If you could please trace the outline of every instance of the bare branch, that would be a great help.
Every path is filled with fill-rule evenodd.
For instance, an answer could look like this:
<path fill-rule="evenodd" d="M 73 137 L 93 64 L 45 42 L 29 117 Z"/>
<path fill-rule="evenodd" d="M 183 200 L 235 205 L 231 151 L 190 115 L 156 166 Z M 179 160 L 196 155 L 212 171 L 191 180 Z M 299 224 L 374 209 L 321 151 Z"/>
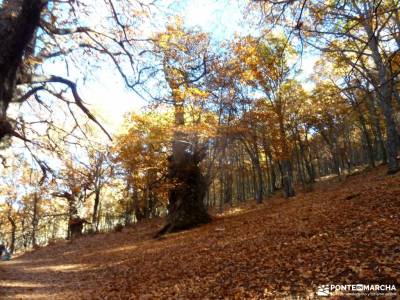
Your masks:
<path fill-rule="evenodd" d="M 32 78 L 32 83 L 47 83 L 51 82 L 56 83 L 61 83 L 67 85 L 70 89 L 73 95 L 76 104 L 88 117 L 91 120 L 100 127 L 102 131 L 106 134 L 109 139 L 112 140 L 111 136 L 103 126 L 86 107 L 84 104 L 82 99 L 79 94 L 75 83 L 69 80 L 59 76 L 37 76 Z"/>

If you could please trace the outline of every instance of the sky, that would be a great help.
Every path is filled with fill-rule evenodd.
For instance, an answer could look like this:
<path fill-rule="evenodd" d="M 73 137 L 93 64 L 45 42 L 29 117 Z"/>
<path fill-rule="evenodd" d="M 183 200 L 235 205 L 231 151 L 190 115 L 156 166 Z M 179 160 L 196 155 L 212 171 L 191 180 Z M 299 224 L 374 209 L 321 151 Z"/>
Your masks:
<path fill-rule="evenodd" d="M 182 13 L 182 14 L 185 19 L 185 23 L 189 26 L 199 26 L 203 31 L 211 33 L 214 37 L 214 38 L 222 40 L 233 36 L 236 32 L 243 33 L 244 27 L 241 22 L 243 17 L 242 14 L 243 5 L 241 6 L 238 1 L 230 0 L 194 0 L 190 1 L 187 1 Z"/>
<path fill-rule="evenodd" d="M 232 0 L 184 0 L 182 1 L 162 0 L 163 10 L 168 12 L 171 18 L 177 15 L 182 17 L 186 26 L 190 27 L 195 26 L 199 27 L 203 31 L 208 32 L 214 42 L 217 42 L 232 37 L 237 33 L 244 36 L 250 29 L 244 25 L 243 16 L 242 17 L 244 1 Z M 122 124 L 124 116 L 127 112 L 138 111 L 147 104 L 145 101 L 133 92 L 126 89 L 120 75 L 114 70 L 113 66 L 106 64 L 94 72 L 94 77 L 93 79 L 78 87 L 81 95 L 90 108 L 105 125 L 106 129 L 112 133 L 116 133 Z M 305 56 L 302 63 L 303 73 L 301 77 L 305 82 L 307 88 L 307 82 L 306 78 L 311 74 L 316 58 L 312 56 Z M 47 67 L 52 71 L 57 72 L 57 65 Z M 150 27 L 142 29 L 145 31 L 151 31 Z M 101 18 L 93 21 L 101 22 Z"/>
<path fill-rule="evenodd" d="M 112 134 L 117 133 L 124 119 L 126 113 L 134 111 L 138 112 L 146 105 L 145 101 L 133 92 L 126 89 L 121 77 L 110 64 L 105 64 L 93 72 L 93 78 L 85 83 L 78 82 L 78 89 L 81 96 L 88 105 L 89 108 L 104 125 L 108 132 Z M 244 35 L 248 33 L 249 29 L 243 19 L 241 5 L 246 1 L 232 0 L 184 0 L 180 1 L 172 0 L 159 0 L 165 5 L 164 9 L 168 10 L 170 16 L 178 15 L 184 18 L 184 23 L 188 26 L 197 26 L 203 31 L 208 32 L 213 40 L 216 42 L 232 37 L 237 33 Z M 317 57 L 310 55 L 306 55 L 303 59 L 302 63 L 303 73 L 300 77 L 303 81 L 305 88 L 312 88 L 311 81 L 307 81 L 307 77 L 311 74 Z M 61 75 L 59 71 L 65 69 L 64 66 L 56 63 L 44 66 L 48 74 Z M 83 77 L 79 71 L 75 71 L 70 78 L 78 78 Z M 101 22 L 103 18 L 99 18 L 93 21 Z M 100 133 L 104 137 L 104 141 L 107 140 L 106 136 Z M 162 30 L 162 26 L 159 26 L 158 30 Z"/>
<path fill-rule="evenodd" d="M 124 114 L 133 111 L 138 111 L 147 104 L 146 102 L 133 92 L 126 89 L 119 75 L 111 66 L 105 66 L 94 73 L 95 79 L 89 83 L 79 88 L 82 97 L 96 113 L 99 119 L 105 122 L 107 129 L 114 134 L 122 124 Z M 185 25 L 189 27 L 195 26 L 200 27 L 202 31 L 210 33 L 215 42 L 232 36 L 237 32 L 243 32 L 244 27 L 239 24 L 242 18 L 239 1 L 223 0 L 192 0 L 175 2 L 177 1 L 162 1 L 170 16 L 178 15 L 183 17 Z"/>

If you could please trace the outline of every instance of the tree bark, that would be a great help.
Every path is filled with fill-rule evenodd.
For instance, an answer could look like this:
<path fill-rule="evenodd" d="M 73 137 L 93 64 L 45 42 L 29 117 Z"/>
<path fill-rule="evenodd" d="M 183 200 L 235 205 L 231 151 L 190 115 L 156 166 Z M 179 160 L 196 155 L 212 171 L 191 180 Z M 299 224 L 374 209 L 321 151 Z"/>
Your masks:
<path fill-rule="evenodd" d="M 231 170 L 226 170 L 225 180 L 225 184 L 224 203 L 231 205 L 232 205 L 233 189 L 233 176 Z"/>
<path fill-rule="evenodd" d="M 367 93 L 369 96 L 367 100 L 367 104 L 370 115 L 373 123 L 374 133 L 379 151 L 377 151 L 379 154 L 377 158 L 382 160 L 383 163 L 387 163 L 387 157 L 386 150 L 383 137 L 380 121 L 378 116 L 377 111 L 375 104 L 374 96 Z"/>
<path fill-rule="evenodd" d="M 331 134 L 331 136 L 328 136 L 326 132 L 322 129 L 320 129 L 320 131 L 321 135 L 327 144 L 329 149 L 332 156 L 332 160 L 333 170 L 338 176 L 340 180 L 341 175 L 340 160 L 337 142 L 337 135 L 335 134 Z"/>
<path fill-rule="evenodd" d="M 95 193 L 94 204 L 93 208 L 92 225 L 93 230 L 96 232 L 98 231 L 98 209 L 100 201 L 100 189 L 96 188 Z"/>
<path fill-rule="evenodd" d="M 379 50 L 378 39 L 370 24 L 365 21 L 364 27 L 368 35 L 369 41 L 368 45 L 371 51 L 372 57 L 378 71 L 378 88 L 377 93 L 385 120 L 387 140 L 386 142 L 387 146 L 386 146 L 388 154 L 388 174 L 394 174 L 400 170 L 398 161 L 397 160 L 397 156 L 399 148 L 399 138 L 394 119 L 393 114 L 392 98 L 393 92 L 393 80 L 388 72 Z"/>
<path fill-rule="evenodd" d="M 167 223 L 164 227 L 157 235 L 161 235 L 166 233 L 189 229 L 198 225 L 207 223 L 211 221 L 211 218 L 208 213 L 204 204 L 205 190 L 206 192 L 207 185 L 205 180 L 198 165 L 199 161 L 196 160 L 195 156 L 185 152 L 185 156 L 177 160 L 171 159 L 169 166 L 169 179 L 173 186 L 169 193 L 169 199 Z"/>
<path fill-rule="evenodd" d="M 156 236 L 162 235 L 166 233 L 189 229 L 196 226 L 210 222 L 211 218 L 204 204 L 205 192 L 207 188 L 207 183 L 200 169 L 199 164 L 202 161 L 204 153 L 196 152 L 196 149 L 189 149 L 185 134 L 180 130 L 184 125 L 184 102 L 177 93 L 179 87 L 175 86 L 170 82 L 174 104 L 176 130 L 174 135 L 172 155 L 169 158 L 168 175 L 168 179 L 172 186 L 169 192 L 169 199 L 167 220 L 167 224 L 158 232 Z"/>
<path fill-rule="evenodd" d="M 282 114 L 278 114 L 279 118 L 279 126 L 280 140 L 282 147 L 282 156 L 283 156 L 281 164 L 282 168 L 282 183 L 283 193 L 285 198 L 294 197 L 295 193 L 293 186 L 293 174 L 292 167 L 290 159 L 289 147 L 288 143 L 284 124 L 284 120 Z M 281 109 L 277 110 L 281 112 Z"/>
<path fill-rule="evenodd" d="M 308 139 L 307 140 L 308 129 L 306 129 L 305 136 L 305 143 L 307 144 L 304 144 L 300 137 L 300 133 L 298 136 L 298 140 L 300 148 L 300 154 L 304 161 L 308 177 L 309 178 L 308 183 L 312 183 L 311 184 L 315 182 L 315 178 L 316 176 L 314 167 L 312 163 L 311 151 L 309 150 Z M 307 156 L 306 152 L 306 146 L 308 150 L 307 152 L 308 154 Z"/>
<path fill-rule="evenodd" d="M 361 126 L 362 132 L 365 140 L 365 144 L 363 144 L 364 151 L 365 151 L 367 155 L 368 163 L 369 167 L 374 168 L 375 166 L 374 154 L 370 136 L 367 129 L 365 117 L 361 111 L 358 103 L 354 103 L 353 107 L 357 112 L 359 118 L 359 122 Z"/>
<path fill-rule="evenodd" d="M 10 252 L 11 254 L 14 253 L 15 248 L 16 234 L 16 224 L 14 219 L 11 215 L 10 212 L 7 217 L 9 222 L 10 222 L 11 226 L 11 232 L 10 247 Z"/>
<path fill-rule="evenodd" d="M 281 162 L 282 168 L 282 186 L 284 197 L 287 198 L 295 196 L 295 192 L 293 186 L 293 176 L 291 163 L 289 159 L 286 159 Z"/>
<path fill-rule="evenodd" d="M 246 142 L 245 140 L 242 140 L 242 143 L 252 162 L 253 168 L 253 178 L 254 196 L 258 204 L 262 203 L 264 195 L 264 182 L 258 149 L 257 142 L 257 137 L 254 135 L 252 138 L 251 144 Z"/>
<path fill-rule="evenodd" d="M 264 135 L 263 138 L 263 147 L 265 158 L 266 164 L 269 180 L 269 190 L 271 194 L 274 194 L 277 188 L 276 185 L 276 175 L 273 161 L 270 147 Z"/>
<path fill-rule="evenodd" d="M 36 235 L 38 223 L 38 202 L 39 200 L 37 195 L 35 192 L 33 202 L 33 207 L 32 226 L 32 246 L 33 248 L 37 247 Z"/>
<path fill-rule="evenodd" d="M 33 38 L 36 30 L 39 24 L 41 13 L 47 2 L 43 0 L 15 0 L 13 1 L 4 1 L 3 6 L 0 10 L 0 102 L 0 141 L 6 136 L 13 135 L 13 129 L 11 124 L 7 117 L 7 109 L 14 96 L 17 83 L 18 70 L 22 63 L 25 50 Z"/>
<path fill-rule="evenodd" d="M 258 204 L 262 203 L 264 196 L 264 186 L 263 173 L 259 159 L 257 154 L 257 159 L 255 163 L 255 168 L 257 176 L 257 185 L 258 183 L 257 190 L 257 194 L 256 200 L 257 204 Z"/>

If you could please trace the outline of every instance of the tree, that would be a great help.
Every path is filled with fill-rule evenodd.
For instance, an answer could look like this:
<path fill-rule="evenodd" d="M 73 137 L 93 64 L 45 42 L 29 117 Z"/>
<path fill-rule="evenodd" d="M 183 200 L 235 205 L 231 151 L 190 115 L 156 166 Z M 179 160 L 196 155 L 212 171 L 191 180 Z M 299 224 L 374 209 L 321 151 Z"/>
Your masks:
<path fill-rule="evenodd" d="M 296 36 L 302 45 L 306 43 L 323 52 L 331 54 L 342 61 L 342 66 L 347 65 L 347 77 L 360 77 L 367 81 L 372 88 L 369 92 L 375 94 L 380 103 L 380 107 L 384 117 L 386 129 L 386 147 L 388 155 L 388 173 L 393 174 L 400 170 L 397 158 L 399 148 L 399 141 L 394 114 L 393 99 L 398 97 L 398 91 L 394 88 L 398 72 L 395 67 L 398 51 L 394 47 L 399 47 L 398 33 L 400 26 L 398 15 L 398 1 L 332 1 L 328 2 L 320 1 L 272 1 L 258 1 L 264 10 L 267 20 L 273 18 L 272 24 L 279 24 L 289 29 L 292 35 Z"/>
<path fill-rule="evenodd" d="M 269 103 L 269 108 L 272 110 L 274 119 L 277 126 L 277 134 L 279 138 L 278 145 L 280 153 L 279 157 L 281 165 L 283 189 L 285 197 L 294 197 L 292 167 L 290 157 L 291 150 L 287 134 L 287 117 L 288 107 L 293 99 L 290 94 L 284 93 L 285 83 L 288 79 L 290 72 L 287 61 L 292 51 L 287 45 L 287 41 L 286 37 L 268 36 L 262 41 L 258 41 L 251 37 L 247 37 L 234 46 L 234 50 L 237 54 L 238 66 L 242 71 L 241 76 L 245 82 L 255 89 L 263 93 L 266 99 Z"/>
<path fill-rule="evenodd" d="M 23 59 L 28 47 L 34 38 L 34 35 L 39 25 L 40 19 L 42 12 L 47 5 L 47 1 L 23 0 L 12 1 L 4 0 L 0 9 L 0 39 L 3 41 L 0 47 L 0 142 L 5 136 L 10 135 L 20 137 L 19 133 L 15 132 L 10 121 L 7 116 L 7 110 L 15 95 L 19 72 L 22 65 Z"/>
<path fill-rule="evenodd" d="M 61 170 L 58 175 L 58 183 L 55 188 L 58 189 L 51 196 L 62 198 L 66 200 L 67 204 L 68 227 L 67 238 L 72 239 L 81 235 L 84 223 L 89 223 L 81 216 L 79 208 L 90 196 L 94 192 L 90 190 L 93 180 L 87 173 L 87 169 L 82 164 L 78 166 L 78 159 L 67 158 L 62 169 Z"/>
<path fill-rule="evenodd" d="M 87 108 L 79 94 L 76 80 L 81 78 L 68 78 L 61 74 L 54 75 L 46 73 L 46 63 L 64 63 L 66 71 L 80 69 L 87 76 L 99 60 L 107 60 L 112 62 L 127 86 L 132 89 L 145 80 L 135 59 L 139 53 L 138 44 L 146 42 L 145 38 L 139 41 L 137 36 L 139 31 L 135 29 L 135 22 L 144 16 L 151 4 L 146 2 L 134 1 L 119 1 L 109 0 L 96 4 L 81 0 L 60 1 L 56 0 L 19 0 L 13 1 L 5 0 L 0 3 L 0 37 L 2 41 L 0 48 L 0 141 L 7 137 L 14 136 L 26 142 L 35 142 L 35 130 L 32 130 L 35 124 L 45 125 L 62 133 L 63 129 L 55 125 L 57 117 L 62 111 L 59 105 L 64 105 L 71 114 L 76 124 L 72 131 L 81 130 L 77 108 L 89 119 L 94 122 L 110 137 L 103 126 Z M 39 116 L 38 120 L 30 122 L 23 120 L 32 117 L 26 110 L 31 112 L 36 105 L 49 112 L 49 117 Z M 108 21 L 101 24 L 87 20 L 91 12 L 107 14 Z M 11 105 L 19 105 L 17 118 L 8 112 Z M 24 110 L 26 102 L 32 105 Z M 68 137 L 68 132 L 63 134 Z"/>
<path fill-rule="evenodd" d="M 135 221 L 139 221 L 144 218 L 149 218 L 156 215 L 156 208 L 162 210 L 167 206 L 168 200 L 167 196 L 169 187 L 165 180 L 168 172 L 168 163 L 167 159 L 172 150 L 172 146 L 171 142 L 173 129 L 172 128 L 173 120 L 171 112 L 156 111 L 139 114 L 132 113 L 128 116 L 123 126 L 124 132 L 119 134 L 116 139 L 116 142 L 112 150 L 113 161 L 116 166 L 117 172 L 123 179 L 125 183 L 124 187 L 127 195 L 123 202 L 125 209 L 125 223 L 130 224 L 133 215 Z"/>
<path fill-rule="evenodd" d="M 197 225 L 209 222 L 211 219 L 206 210 L 204 202 L 206 183 L 200 169 L 199 164 L 204 158 L 205 152 L 203 148 L 199 146 L 196 140 L 189 140 L 184 131 L 185 125 L 185 108 L 189 99 L 203 98 L 206 93 L 199 88 L 199 84 L 207 74 L 209 40 L 206 34 L 192 30 L 185 30 L 182 23 L 178 20 L 176 24 L 168 26 L 166 32 L 158 35 L 154 47 L 162 62 L 162 70 L 171 93 L 171 99 L 174 109 L 174 122 L 175 130 L 172 143 L 172 153 L 169 159 L 168 178 L 172 186 L 169 192 L 169 199 L 167 223 L 159 234 L 190 228 Z"/>
<path fill-rule="evenodd" d="M 90 189 L 94 192 L 94 200 L 92 216 L 92 228 L 96 233 L 99 229 L 99 212 L 100 200 L 101 192 L 107 182 L 109 177 L 112 177 L 113 173 L 112 167 L 109 163 L 108 158 L 108 154 L 103 150 L 95 150 L 91 149 L 89 153 L 89 164 L 87 168 L 89 172 L 88 176 L 89 176 L 91 183 Z"/>
<path fill-rule="evenodd" d="M 308 112 L 309 113 L 308 122 L 312 126 L 319 132 L 328 146 L 331 154 L 335 173 L 339 176 L 341 175 L 339 143 L 340 130 L 346 115 L 346 107 L 344 99 L 340 96 L 340 90 L 328 82 L 323 83 L 319 83 L 316 87 L 311 97 L 311 105 Z"/>

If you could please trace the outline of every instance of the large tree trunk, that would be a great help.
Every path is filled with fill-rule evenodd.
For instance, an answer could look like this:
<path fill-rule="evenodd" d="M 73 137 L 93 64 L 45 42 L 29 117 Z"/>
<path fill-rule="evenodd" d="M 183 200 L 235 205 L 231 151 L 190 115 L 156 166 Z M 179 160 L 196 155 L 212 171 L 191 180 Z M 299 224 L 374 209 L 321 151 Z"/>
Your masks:
<path fill-rule="evenodd" d="M 399 164 L 397 160 L 397 156 L 399 147 L 398 134 L 396 129 L 396 125 L 393 119 L 393 110 L 392 105 L 388 103 L 389 101 L 382 100 L 383 111 L 385 116 L 386 129 L 387 135 L 387 140 L 386 144 L 388 160 L 388 174 L 393 174 L 399 171 Z"/>
<path fill-rule="evenodd" d="M 378 71 L 377 93 L 385 120 L 387 140 L 386 145 L 388 157 L 388 174 L 392 174 L 398 172 L 400 169 L 397 159 L 398 151 L 400 147 L 399 142 L 399 137 L 393 115 L 392 94 L 393 96 L 393 79 L 387 69 L 379 51 L 378 39 L 375 32 L 370 24 L 365 21 L 364 26 L 369 38 L 369 42 L 368 44 L 371 51 L 372 57 Z"/>
<path fill-rule="evenodd" d="M 11 124 L 7 117 L 7 109 L 14 96 L 17 83 L 17 74 L 22 62 L 24 53 L 27 47 L 32 40 L 35 32 L 39 24 L 41 13 L 47 2 L 43 0 L 12 0 L 14 1 L 5 0 L 0 11 L 0 103 L 0 141 L 6 136 L 13 135 L 14 132 Z"/>
<path fill-rule="evenodd" d="M 383 163 L 387 163 L 387 159 L 386 150 L 384 143 L 384 141 L 381 127 L 380 122 L 375 104 L 374 96 L 367 93 L 368 98 L 367 100 L 367 104 L 370 115 L 373 122 L 373 126 L 374 132 L 375 137 L 378 150 L 377 151 L 377 159 L 381 159 Z"/>
<path fill-rule="evenodd" d="M 187 153 L 178 160 L 170 159 L 168 179 L 173 185 L 169 193 L 169 199 L 167 223 L 164 227 L 157 235 L 161 235 L 166 233 L 189 229 L 198 225 L 207 223 L 211 221 L 210 217 L 203 202 L 207 185 L 198 165 L 199 162 L 194 155 Z"/>
<path fill-rule="evenodd" d="M 189 149 L 185 134 L 179 128 L 184 125 L 184 111 L 183 100 L 179 100 L 179 96 L 174 95 L 175 90 L 172 88 L 175 101 L 175 124 L 177 128 L 174 136 L 173 145 L 173 152 L 169 159 L 168 179 L 172 186 L 169 192 L 169 199 L 167 220 L 167 224 L 158 232 L 157 236 L 167 233 L 188 229 L 203 224 L 210 222 L 211 218 L 208 213 L 204 203 L 205 192 L 207 188 L 207 183 L 200 169 L 199 164 L 203 157 L 203 154 L 197 153 L 194 149 Z"/>

